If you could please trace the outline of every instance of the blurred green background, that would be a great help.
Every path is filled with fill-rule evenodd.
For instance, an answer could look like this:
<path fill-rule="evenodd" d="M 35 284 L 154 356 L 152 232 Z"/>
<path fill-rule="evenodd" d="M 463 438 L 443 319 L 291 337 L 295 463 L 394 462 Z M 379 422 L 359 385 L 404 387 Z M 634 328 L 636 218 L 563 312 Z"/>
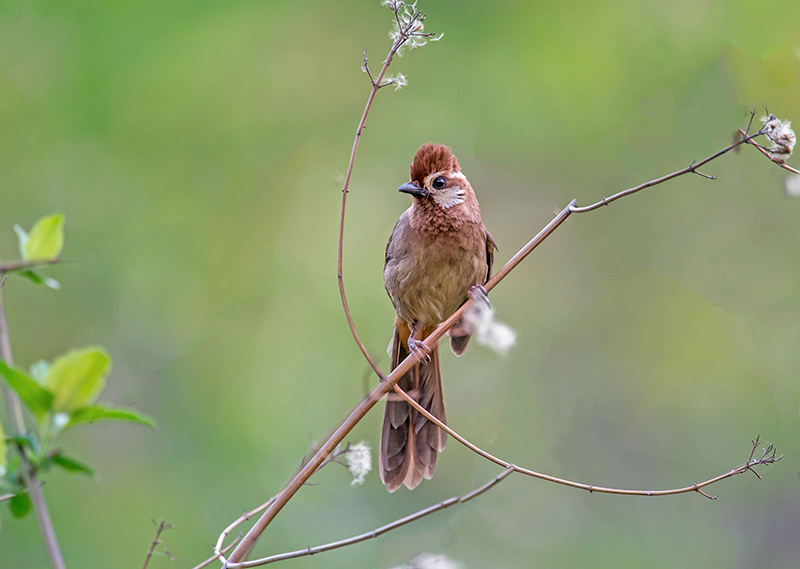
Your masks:
<path fill-rule="evenodd" d="M 389 48 L 390 12 L 376 1 L 77 1 L 67 2 L 0 2 L 0 251 L 6 260 L 16 256 L 15 222 L 29 228 L 39 216 L 58 210 L 67 216 L 66 264 L 45 271 L 64 285 L 60 293 L 11 277 L 5 286 L 15 360 L 22 367 L 84 345 L 102 344 L 115 361 L 103 400 L 140 409 L 158 419 L 157 431 L 122 423 L 74 428 L 61 444 L 97 469 L 97 481 L 54 472 L 44 489 L 69 567 L 140 567 L 154 532 L 151 517 L 177 524 L 162 539 L 178 561 L 155 558 L 149 567 L 190 567 L 208 556 L 221 528 L 280 489 L 308 449 L 357 403 L 373 380 L 345 324 L 336 283 L 336 242 L 341 184 L 369 85 L 360 72 L 364 48 L 376 70 Z M 800 348 L 800 200 L 784 197 L 784 173 L 750 147 L 703 168 L 718 180 L 684 177 L 569 221 L 491 295 L 499 317 L 518 331 L 518 344 L 505 359 L 476 344 L 459 360 L 447 351 L 442 361 L 449 422 L 455 429 L 496 455 L 550 474 L 598 485 L 660 490 L 706 480 L 743 463 L 757 434 L 787 455 L 778 465 L 712 486 L 715 502 L 694 494 L 658 499 L 596 495 L 515 476 L 488 494 L 367 543 L 286 564 L 292 567 L 396 567 L 420 552 L 443 553 L 467 567 L 716 568 L 797 567 L 800 559 Z M 800 2 L 778 1 L 469 2 L 421 0 L 428 30 L 445 33 L 443 40 L 397 58 L 391 70 L 408 75 L 407 88 L 380 91 L 363 137 L 351 187 L 345 239 L 345 281 L 356 325 L 385 370 L 393 312 L 382 283 L 383 248 L 396 219 L 410 201 L 395 189 L 408 179 L 408 165 L 420 144 L 432 140 L 451 145 L 476 190 L 503 263 L 574 197 L 582 205 L 687 165 L 727 145 L 753 108 L 800 121 Z M 288 505 L 258 545 L 257 555 L 299 548 L 358 534 L 483 483 L 500 470 L 451 441 L 432 482 L 388 495 L 374 470 L 363 487 L 351 488 L 346 470 L 328 466 Z M 47 566 L 34 518 L 16 521 L 1 508 L 0 567 L 27 569 Z M 378 444 L 382 404 L 348 438 Z"/>

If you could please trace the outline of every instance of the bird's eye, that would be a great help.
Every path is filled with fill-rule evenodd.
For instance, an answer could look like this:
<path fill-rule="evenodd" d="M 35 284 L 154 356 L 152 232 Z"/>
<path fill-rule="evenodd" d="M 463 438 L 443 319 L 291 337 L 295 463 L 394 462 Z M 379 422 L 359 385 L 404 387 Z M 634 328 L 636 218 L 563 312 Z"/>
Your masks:
<path fill-rule="evenodd" d="M 446 180 L 445 178 L 440 176 L 440 177 L 435 178 L 432 183 L 432 187 L 435 189 L 440 189 L 444 188 L 446 184 Z"/>

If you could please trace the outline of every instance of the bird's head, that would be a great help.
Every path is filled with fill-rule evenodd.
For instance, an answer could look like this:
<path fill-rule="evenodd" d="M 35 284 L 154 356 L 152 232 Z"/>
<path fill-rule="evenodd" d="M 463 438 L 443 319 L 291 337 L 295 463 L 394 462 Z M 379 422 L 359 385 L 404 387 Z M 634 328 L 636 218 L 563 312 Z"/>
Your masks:
<path fill-rule="evenodd" d="M 411 181 L 400 186 L 399 191 L 409 194 L 420 200 L 432 200 L 445 209 L 463 203 L 471 188 L 466 178 L 461 172 L 457 159 L 452 153 L 449 147 L 433 143 L 426 143 L 417 151 L 411 166 Z"/>

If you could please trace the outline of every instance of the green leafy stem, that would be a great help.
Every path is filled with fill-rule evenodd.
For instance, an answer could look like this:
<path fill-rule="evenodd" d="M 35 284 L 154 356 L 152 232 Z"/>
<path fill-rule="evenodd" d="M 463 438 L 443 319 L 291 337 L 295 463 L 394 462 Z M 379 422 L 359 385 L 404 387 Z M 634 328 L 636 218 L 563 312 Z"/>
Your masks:
<path fill-rule="evenodd" d="M 50 362 L 39 361 L 32 365 L 29 373 L 15 367 L 0 358 L 0 377 L 30 412 L 36 428 L 29 432 L 16 432 L 5 435 L 0 423 L 0 500 L 8 500 L 12 514 L 16 517 L 22 517 L 30 511 L 32 504 L 28 484 L 38 484 L 39 475 L 57 467 L 67 472 L 84 474 L 92 477 L 95 473 L 90 466 L 70 456 L 54 444 L 60 433 L 74 426 L 102 421 L 125 421 L 155 427 L 155 422 L 151 417 L 132 409 L 115 407 L 97 400 L 104 387 L 111 368 L 111 359 L 103 349 L 98 347 L 89 347 L 82 349 L 72 350 Z M 5 274 L 17 274 L 37 284 L 44 284 L 57 290 L 61 286 L 54 279 L 42 277 L 35 269 L 43 265 L 58 263 L 64 246 L 64 215 L 53 214 L 40 219 L 28 233 L 19 226 L 14 226 L 19 239 L 20 261 L 0 265 L 0 286 L 5 285 Z M 9 447 L 16 449 L 17 453 L 9 453 Z M 21 422 L 15 429 L 24 429 Z"/>

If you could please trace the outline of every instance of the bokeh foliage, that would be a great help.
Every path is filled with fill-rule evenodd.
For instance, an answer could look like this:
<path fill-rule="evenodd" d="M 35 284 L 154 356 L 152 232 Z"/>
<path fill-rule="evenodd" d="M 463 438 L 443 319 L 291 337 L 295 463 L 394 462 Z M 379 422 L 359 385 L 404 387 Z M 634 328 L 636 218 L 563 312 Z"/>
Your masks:
<path fill-rule="evenodd" d="M 140 564 L 154 532 L 150 518 L 165 518 L 178 526 L 163 537 L 179 561 L 153 560 L 150 567 L 191 566 L 207 555 L 222 526 L 280 488 L 308 447 L 351 408 L 372 381 L 345 325 L 336 290 L 335 255 L 341 181 L 369 83 L 358 73 L 365 47 L 375 67 L 388 49 L 389 12 L 373 1 L 182 1 L 168 2 L 0 2 L 0 254 L 9 259 L 17 249 L 13 224 L 29 227 L 43 212 L 60 211 L 69 219 L 65 263 L 47 271 L 63 284 L 59 293 L 11 278 L 5 287 L 15 359 L 22 368 L 82 345 L 102 344 L 115 358 L 104 399 L 155 416 L 157 431 L 116 424 L 65 433 L 65 445 L 94 466 L 97 481 L 54 473 L 45 491 L 69 566 L 118 567 Z M 499 317 L 519 331 L 519 343 L 504 360 L 474 345 L 462 359 L 445 356 L 443 366 L 449 420 L 456 429 L 499 456 L 557 475 L 610 486 L 665 489 L 724 473 L 747 457 L 750 439 L 759 433 L 787 456 L 760 481 L 744 475 L 713 488 L 717 502 L 694 495 L 654 500 L 597 496 L 514 477 L 482 498 L 369 543 L 293 563 L 303 567 L 394 567 L 420 551 L 440 551 L 475 567 L 709 567 L 793 567 L 797 563 L 800 334 L 800 202 L 783 196 L 783 173 L 750 148 L 706 167 L 718 180 L 687 177 L 570 221 L 491 295 Z M 345 277 L 356 323 L 371 352 L 384 353 L 393 316 L 381 276 L 384 242 L 408 199 L 396 191 L 418 146 L 429 139 L 451 145 L 475 188 L 504 261 L 574 196 L 582 204 L 677 169 L 726 145 L 754 107 L 800 122 L 800 4 L 792 1 L 556 2 L 469 3 L 429 0 L 427 27 L 445 38 L 397 60 L 393 69 L 409 76 L 408 88 L 378 94 L 354 172 L 346 232 Z M 375 474 L 354 490 L 344 469 L 326 468 L 279 517 L 258 551 L 293 549 L 362 532 L 484 482 L 497 470 L 450 441 L 435 479 L 411 493 L 386 494 Z M 18 522 L 3 514 L 0 566 L 30 568 L 46 563 L 32 517 Z M 381 411 L 374 411 L 352 436 L 377 444 Z"/>

